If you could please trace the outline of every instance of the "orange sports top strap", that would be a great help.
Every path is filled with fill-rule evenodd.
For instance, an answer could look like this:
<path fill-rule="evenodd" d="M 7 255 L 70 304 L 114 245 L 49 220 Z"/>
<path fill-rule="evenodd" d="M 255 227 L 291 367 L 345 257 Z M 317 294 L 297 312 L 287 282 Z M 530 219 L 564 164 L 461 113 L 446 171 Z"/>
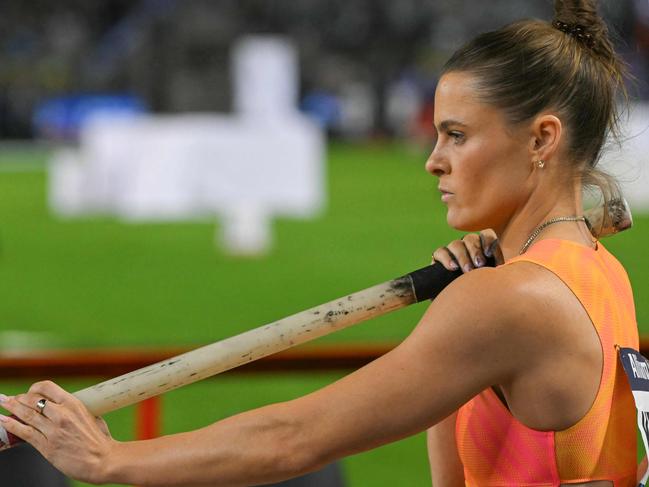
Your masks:
<path fill-rule="evenodd" d="M 574 294 L 586 310 L 601 341 L 603 353 L 603 367 L 599 390 L 590 411 L 573 426 L 563 431 L 535 431 L 515 419 L 490 388 L 482 392 L 459 410 L 456 428 L 457 450 L 463 463 L 467 485 L 494 486 L 524 486 L 555 485 L 596 480 L 612 480 L 615 486 L 635 485 L 636 452 L 635 409 L 630 389 L 618 360 L 615 345 L 638 348 L 638 335 L 632 291 L 624 267 L 598 242 L 596 250 L 570 241 L 548 239 L 537 242 L 524 254 L 507 261 L 506 266 L 522 261 L 535 263 L 554 273 Z"/>

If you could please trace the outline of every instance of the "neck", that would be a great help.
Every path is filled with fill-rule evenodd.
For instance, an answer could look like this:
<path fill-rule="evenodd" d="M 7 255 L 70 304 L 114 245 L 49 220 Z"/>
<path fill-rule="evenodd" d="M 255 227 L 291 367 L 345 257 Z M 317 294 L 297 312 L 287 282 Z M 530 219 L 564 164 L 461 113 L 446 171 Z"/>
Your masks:
<path fill-rule="evenodd" d="M 581 184 L 575 184 L 574 192 L 560 194 L 556 191 L 550 192 L 540 189 L 530 196 L 528 200 L 501 228 L 496 230 L 505 261 L 519 254 L 522 248 L 535 230 L 545 222 L 560 217 L 582 216 Z M 562 222 L 547 226 L 538 235 L 533 241 L 537 242 L 546 238 L 560 238 L 586 244 L 592 244 L 592 237 L 585 222 Z"/>

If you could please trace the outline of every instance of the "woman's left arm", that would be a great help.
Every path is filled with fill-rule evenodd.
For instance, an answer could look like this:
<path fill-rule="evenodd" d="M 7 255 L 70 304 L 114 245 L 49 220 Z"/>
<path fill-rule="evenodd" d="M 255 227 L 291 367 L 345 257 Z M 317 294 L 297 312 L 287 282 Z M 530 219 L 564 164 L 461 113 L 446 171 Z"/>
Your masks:
<path fill-rule="evenodd" d="M 485 388 L 509 378 L 537 353 L 529 348 L 521 315 L 525 300 L 525 287 L 508 283 L 507 272 L 500 269 L 479 269 L 455 281 L 433 302 L 416 328 L 405 341 L 392 351 L 361 369 L 318 391 L 292 401 L 272 405 L 240 414 L 195 431 L 145 441 L 118 442 L 105 435 L 81 403 L 51 383 L 41 383 L 34 386 L 29 394 L 5 401 L 2 406 L 24 420 L 26 426 L 10 419 L 3 423 L 7 430 L 29 441 L 58 468 L 70 476 L 94 483 L 110 482 L 161 486 L 192 485 L 231 486 L 273 482 L 311 471 L 338 458 L 373 448 L 422 431 L 446 417 L 466 401 Z M 41 396 L 50 400 L 42 416 L 33 407 Z M 507 289 L 506 300 L 501 289 Z"/>

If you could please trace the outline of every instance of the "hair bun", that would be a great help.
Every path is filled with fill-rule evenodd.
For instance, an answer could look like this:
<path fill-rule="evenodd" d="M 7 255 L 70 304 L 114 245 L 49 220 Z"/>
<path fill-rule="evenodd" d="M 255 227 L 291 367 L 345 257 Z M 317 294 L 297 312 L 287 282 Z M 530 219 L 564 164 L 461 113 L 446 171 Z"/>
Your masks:
<path fill-rule="evenodd" d="M 587 28 L 582 25 L 578 23 L 569 23 L 563 22 L 559 20 L 554 20 L 552 23 L 553 27 L 569 35 L 588 47 L 593 48 L 595 44 L 595 40 L 592 34 L 588 32 Z"/>
<path fill-rule="evenodd" d="M 610 42 L 608 38 L 608 30 L 605 23 L 598 13 L 597 8 L 597 2 L 593 0 L 555 0 L 554 5 L 555 14 L 552 24 L 555 28 L 569 35 L 584 45 L 597 51 L 601 50 L 602 44 L 606 44 Z"/>
<path fill-rule="evenodd" d="M 555 13 L 552 26 L 570 36 L 588 49 L 598 59 L 605 65 L 611 76 L 619 86 L 623 85 L 623 78 L 626 71 L 625 67 L 616 54 L 606 23 L 598 13 L 596 0 L 554 0 L 554 7 Z"/>

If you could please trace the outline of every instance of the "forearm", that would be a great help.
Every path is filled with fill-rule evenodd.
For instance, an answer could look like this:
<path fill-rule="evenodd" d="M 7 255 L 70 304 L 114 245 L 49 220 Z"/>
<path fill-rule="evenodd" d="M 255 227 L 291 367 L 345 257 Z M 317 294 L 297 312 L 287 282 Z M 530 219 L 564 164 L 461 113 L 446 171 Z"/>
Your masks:
<path fill-rule="evenodd" d="M 103 483 L 125 483 L 146 486 L 177 486 L 181 485 L 240 486 L 274 482 L 295 476 L 320 466 L 316 457 L 309 449 L 309 441 L 305 439 L 304 426 L 290 416 L 283 405 L 279 404 L 240 414 L 196 431 L 169 436 L 147 441 L 116 443 L 111 449 L 100 478 Z"/>

